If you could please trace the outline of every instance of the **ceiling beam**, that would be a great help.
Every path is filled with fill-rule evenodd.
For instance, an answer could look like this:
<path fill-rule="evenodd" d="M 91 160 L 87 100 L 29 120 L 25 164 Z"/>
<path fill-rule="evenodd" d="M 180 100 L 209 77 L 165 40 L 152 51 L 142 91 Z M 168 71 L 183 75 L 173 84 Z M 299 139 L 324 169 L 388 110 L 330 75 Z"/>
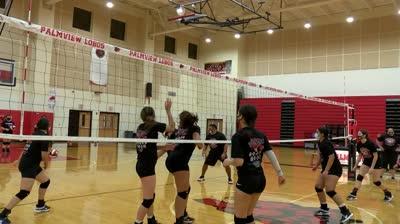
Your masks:
<path fill-rule="evenodd" d="M 153 38 L 154 37 L 170 33 L 173 33 L 183 31 L 185 31 L 196 28 L 192 26 L 185 26 L 183 27 L 177 28 L 163 31 L 157 32 L 150 34 Z"/>
<path fill-rule="evenodd" d="M 363 4 L 366 4 L 369 9 L 371 10 L 375 7 L 373 3 L 369 0 L 361 0 L 365 3 Z"/>
<path fill-rule="evenodd" d="M 61 0 L 45 0 L 44 3 L 46 5 L 53 5 L 57 3 L 63 1 Z"/>
<path fill-rule="evenodd" d="M 280 9 L 275 9 L 271 10 L 271 13 L 276 13 L 290 11 L 302 9 L 308 8 L 321 6 L 329 4 L 340 1 L 344 1 L 342 0 L 316 0 L 316 1 L 304 3 L 302 4 L 298 4 L 293 6 L 287 7 Z"/>

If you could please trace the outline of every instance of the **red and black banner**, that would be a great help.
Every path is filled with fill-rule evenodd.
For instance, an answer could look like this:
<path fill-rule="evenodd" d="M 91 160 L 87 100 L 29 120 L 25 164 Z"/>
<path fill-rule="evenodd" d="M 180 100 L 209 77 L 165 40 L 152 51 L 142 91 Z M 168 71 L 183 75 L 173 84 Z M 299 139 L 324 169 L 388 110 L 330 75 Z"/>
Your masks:
<path fill-rule="evenodd" d="M 218 73 L 229 74 L 231 73 L 232 64 L 232 60 L 228 60 L 223 62 L 207 63 L 205 65 L 205 70 Z"/>

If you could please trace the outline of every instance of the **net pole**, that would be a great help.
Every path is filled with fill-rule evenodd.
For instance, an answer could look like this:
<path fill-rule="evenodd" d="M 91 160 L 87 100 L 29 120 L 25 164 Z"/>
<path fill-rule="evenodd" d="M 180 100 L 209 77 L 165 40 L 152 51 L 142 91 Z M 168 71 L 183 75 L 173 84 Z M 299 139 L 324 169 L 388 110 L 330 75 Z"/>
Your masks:
<path fill-rule="evenodd" d="M 26 80 L 28 73 L 28 65 L 29 53 L 30 35 L 30 31 L 26 29 L 26 39 L 24 53 L 24 59 L 23 78 L 22 93 L 21 106 L 21 110 L 20 115 L 21 113 L 20 124 L 20 135 L 23 135 L 24 121 L 24 116 L 26 93 L 25 88 L 26 90 Z M 28 4 L 28 11 L 27 20 L 29 25 L 32 25 L 31 19 L 32 11 L 32 0 L 27 0 Z"/>

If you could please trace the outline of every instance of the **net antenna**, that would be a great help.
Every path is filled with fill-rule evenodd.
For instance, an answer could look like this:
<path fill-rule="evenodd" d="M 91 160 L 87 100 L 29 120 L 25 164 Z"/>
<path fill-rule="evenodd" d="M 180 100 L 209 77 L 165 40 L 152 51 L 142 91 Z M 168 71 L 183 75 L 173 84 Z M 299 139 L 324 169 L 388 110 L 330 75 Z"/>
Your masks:
<path fill-rule="evenodd" d="M 33 87 L 27 88 L 27 101 L 24 108 L 34 111 L 48 111 L 47 106 L 48 102 L 47 95 L 50 90 L 55 90 L 57 94 L 55 108 L 49 112 L 54 113 L 54 120 L 52 136 L 32 136 L 30 132 L 23 132 L 19 135 L 10 135 L 0 134 L 0 138 L 5 138 L 15 140 L 46 140 L 62 142 L 160 142 L 160 140 L 124 138 L 117 137 L 122 135 L 121 130 L 135 130 L 140 123 L 140 110 L 144 106 L 143 101 L 145 97 L 145 85 L 148 81 L 153 83 L 153 99 L 151 104 L 160 120 L 167 121 L 163 105 L 164 99 L 170 96 L 174 97 L 173 113 L 177 114 L 183 110 L 187 110 L 197 113 L 200 119 L 199 124 L 204 131 L 208 128 L 204 126 L 207 118 L 224 119 L 224 133 L 228 136 L 232 136 L 236 131 L 237 97 L 238 89 L 243 89 L 244 95 L 248 100 L 263 98 L 272 102 L 278 99 L 297 99 L 320 105 L 325 105 L 344 110 L 349 109 L 344 119 L 342 114 L 341 119 L 347 120 L 348 125 L 356 120 L 351 115 L 355 109 L 351 105 L 331 100 L 306 96 L 209 71 L 169 59 L 156 56 L 121 47 L 61 30 L 32 23 L 0 14 L 0 21 L 8 24 L 7 31 L 11 39 L 0 39 L 2 46 L 10 46 L 10 48 L 0 48 L 0 54 L 16 60 L 16 70 L 23 71 L 25 58 L 25 36 L 23 31 L 36 34 L 29 45 L 31 55 L 27 69 L 32 77 Z M 91 133 L 100 132 L 100 128 L 107 128 L 114 123 L 119 124 L 120 130 L 116 137 L 74 137 L 68 136 L 68 129 L 70 118 L 69 111 L 78 109 L 87 110 L 81 117 L 80 124 L 84 130 L 93 126 L 88 118 L 90 111 L 107 111 L 98 126 L 94 126 Z M 94 85 L 89 81 L 90 62 L 94 56 L 93 50 L 99 49 L 108 53 L 108 78 L 110 82 L 106 85 Z M 8 99 L 0 98 L 0 105 L 8 105 L 9 110 L 21 109 L 21 79 L 15 88 L 2 90 L 6 94 L 10 94 Z M 280 137 L 272 138 L 271 143 L 289 141 L 304 141 L 304 139 L 290 140 L 274 140 Z M 111 112 L 119 112 L 121 121 L 115 118 L 109 119 Z M 102 68 L 104 62 L 99 59 L 95 63 L 100 63 L 97 67 Z M 182 143 L 205 142 L 186 140 Z M 26 125 L 22 125 L 21 129 L 31 129 Z M 100 97 L 95 95 L 98 91 L 102 93 Z M 36 55 L 42 55 L 42 57 L 32 57 Z M 21 49 L 15 52 L 11 49 Z M 41 69 L 43 66 L 50 69 Z M 220 143 L 229 143 L 228 140 Z"/>
<path fill-rule="evenodd" d="M 216 16 L 214 12 L 221 9 L 221 7 L 214 7 L 210 4 L 210 0 L 203 0 L 186 2 L 178 2 L 174 0 L 168 0 L 171 6 L 177 10 L 177 14 L 184 18 L 176 19 L 172 18 L 168 21 L 176 21 L 186 25 L 202 28 L 213 30 L 231 32 L 243 34 L 247 34 L 260 32 L 264 32 L 269 29 L 274 30 L 283 29 L 282 22 L 282 12 L 279 12 L 279 18 L 274 18 L 268 10 L 264 7 L 266 1 L 261 0 L 251 0 L 247 1 L 229 0 L 229 7 L 240 9 L 246 13 L 244 16 L 226 17 Z M 283 0 L 280 0 L 280 8 L 283 8 Z M 218 3 L 224 2 L 226 1 L 218 1 Z"/>

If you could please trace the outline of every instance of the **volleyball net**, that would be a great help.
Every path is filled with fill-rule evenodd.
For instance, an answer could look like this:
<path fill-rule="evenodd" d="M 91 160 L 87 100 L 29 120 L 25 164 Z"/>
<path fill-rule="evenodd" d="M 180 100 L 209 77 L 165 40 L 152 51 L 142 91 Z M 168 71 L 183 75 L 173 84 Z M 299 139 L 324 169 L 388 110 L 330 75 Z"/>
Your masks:
<path fill-rule="evenodd" d="M 31 23 L 16 18 L 0 15 L 0 22 L 6 25 L 0 37 L 0 117 L 10 115 L 15 125 L 12 134 L 0 134 L 0 138 L 8 138 L 16 141 L 29 140 L 45 140 L 61 142 L 167 142 L 172 140 L 160 139 L 134 139 L 137 126 L 141 123 L 140 112 L 145 105 L 153 107 L 158 121 L 167 123 L 167 116 L 164 109 L 164 101 L 170 97 L 173 103 L 172 112 L 177 123 L 179 113 L 185 110 L 198 115 L 203 140 L 210 124 L 215 124 L 229 139 L 236 131 L 238 106 L 242 104 L 253 104 L 258 110 L 257 128 L 266 133 L 274 144 L 298 145 L 314 141 L 313 133 L 320 125 L 329 125 L 335 132 L 335 139 L 344 139 L 352 134 L 354 123 L 354 108 L 344 102 L 305 96 L 232 77 L 227 74 L 214 73 L 192 65 L 152 54 L 137 51 L 63 30 Z M 50 122 L 49 136 L 32 136 L 33 131 L 38 120 L 45 116 Z M 173 142 L 192 143 L 197 141 L 173 140 Z M 217 143 L 229 143 L 229 141 L 217 141 Z"/>

